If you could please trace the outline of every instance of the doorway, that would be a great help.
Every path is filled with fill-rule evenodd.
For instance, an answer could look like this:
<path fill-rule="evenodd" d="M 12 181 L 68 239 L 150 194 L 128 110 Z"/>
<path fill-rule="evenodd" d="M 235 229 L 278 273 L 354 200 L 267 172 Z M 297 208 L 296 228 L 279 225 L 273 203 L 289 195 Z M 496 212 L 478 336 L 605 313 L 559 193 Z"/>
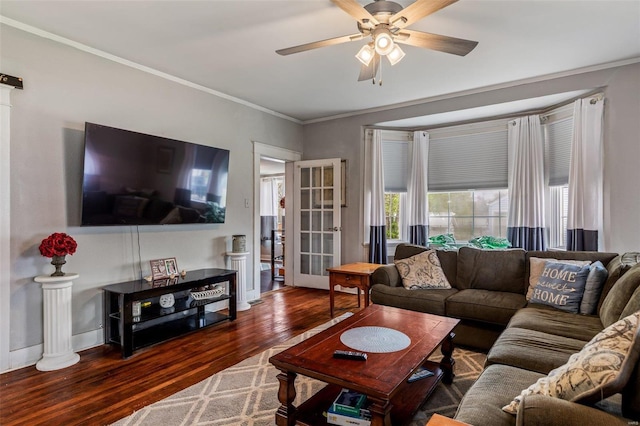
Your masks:
<path fill-rule="evenodd" d="M 266 274 L 270 279 L 271 275 L 271 252 L 268 252 L 267 263 L 262 260 L 266 258 L 263 254 L 264 246 L 271 248 L 270 244 L 263 244 L 263 236 L 271 237 L 270 231 L 268 235 L 263 235 L 261 223 L 261 185 L 262 165 L 266 159 L 271 163 L 278 163 L 284 169 L 283 184 L 284 198 L 293 199 L 292 176 L 292 162 L 301 160 L 302 153 L 261 143 L 254 141 L 254 218 L 252 251 L 253 255 L 253 287 L 247 289 L 247 300 L 259 300 L 261 292 L 261 275 Z M 294 285 L 292 267 L 293 262 L 281 262 L 275 272 L 283 278 L 277 282 L 278 286 L 285 285 L 284 278 L 288 276 L 287 285 Z M 282 261 L 290 257 L 293 249 L 291 245 L 282 244 L 281 235 L 277 235 L 278 251 L 273 254 L 278 257 L 282 252 Z M 288 232 L 293 233 L 292 220 L 281 219 L 279 225 L 276 219 L 275 229 L 280 226 L 284 236 Z M 273 174 L 266 171 L 265 163 L 264 175 Z M 284 208 L 281 216 L 286 217 Z M 262 270 L 268 270 L 265 274 Z"/>
<path fill-rule="evenodd" d="M 259 208 L 260 214 L 260 292 L 263 293 L 277 289 L 284 285 L 285 275 L 285 262 L 284 249 L 286 240 L 284 231 L 285 215 L 285 161 L 264 156 L 260 157 L 260 204 Z"/>

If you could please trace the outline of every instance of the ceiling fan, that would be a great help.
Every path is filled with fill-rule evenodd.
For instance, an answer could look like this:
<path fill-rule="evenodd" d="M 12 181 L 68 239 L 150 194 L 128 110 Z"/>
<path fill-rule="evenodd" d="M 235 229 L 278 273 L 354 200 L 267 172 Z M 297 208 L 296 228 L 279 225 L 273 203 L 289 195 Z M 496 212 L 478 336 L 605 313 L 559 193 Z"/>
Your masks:
<path fill-rule="evenodd" d="M 371 41 L 360 49 L 356 57 L 362 64 L 358 81 L 373 79 L 373 83 L 380 67 L 381 56 L 386 56 L 392 66 L 398 63 L 405 55 L 398 43 L 435 50 L 465 57 L 479 42 L 407 29 L 406 27 L 435 12 L 456 2 L 458 0 L 418 0 L 405 8 L 393 1 L 377 0 L 363 7 L 355 0 L 330 0 L 337 6 L 357 20 L 358 33 L 300 45 L 275 51 L 281 55 L 288 55 L 318 48 L 359 40 L 370 37 Z"/>

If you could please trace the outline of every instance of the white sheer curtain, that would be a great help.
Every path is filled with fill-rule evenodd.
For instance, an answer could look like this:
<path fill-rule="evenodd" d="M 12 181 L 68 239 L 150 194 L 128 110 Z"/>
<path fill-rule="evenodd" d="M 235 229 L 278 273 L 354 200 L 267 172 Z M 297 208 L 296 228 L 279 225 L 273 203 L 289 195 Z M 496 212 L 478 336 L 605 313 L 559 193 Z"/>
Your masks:
<path fill-rule="evenodd" d="M 386 220 L 384 206 L 384 177 L 382 157 L 382 145 L 381 130 L 366 129 L 365 134 L 365 192 L 364 197 L 365 221 L 368 221 L 369 263 L 387 264 L 386 231 Z"/>
<path fill-rule="evenodd" d="M 509 192 L 509 205 L 507 229 L 507 236 L 513 247 L 519 247 L 528 250 L 546 250 L 545 225 L 545 210 L 544 143 L 539 115 L 533 115 L 516 119 L 508 124 Z"/>
<path fill-rule="evenodd" d="M 564 228 L 562 223 L 563 199 L 563 188 L 558 186 L 549 188 L 549 200 L 547 212 L 548 211 L 547 220 L 549 231 L 549 247 L 555 248 L 563 245 L 564 236 L 561 234 Z"/>
<path fill-rule="evenodd" d="M 413 244 L 426 246 L 428 238 L 428 198 L 427 194 L 428 190 L 427 184 L 428 168 L 428 152 L 429 136 L 427 132 L 421 131 L 416 131 L 413 135 L 413 139 L 409 159 L 409 168 L 407 190 L 407 219 L 409 242 Z"/>
<path fill-rule="evenodd" d="M 569 196 L 567 226 L 567 250 L 597 251 L 602 246 L 601 241 L 603 221 L 603 164 L 602 159 L 603 139 L 602 126 L 603 120 L 604 100 L 602 97 L 576 100 L 574 104 L 574 122 L 568 190 Z"/>
<path fill-rule="evenodd" d="M 260 216 L 277 216 L 278 212 L 278 205 L 279 201 L 278 196 L 278 178 L 267 177 L 261 178 L 260 185 Z"/>

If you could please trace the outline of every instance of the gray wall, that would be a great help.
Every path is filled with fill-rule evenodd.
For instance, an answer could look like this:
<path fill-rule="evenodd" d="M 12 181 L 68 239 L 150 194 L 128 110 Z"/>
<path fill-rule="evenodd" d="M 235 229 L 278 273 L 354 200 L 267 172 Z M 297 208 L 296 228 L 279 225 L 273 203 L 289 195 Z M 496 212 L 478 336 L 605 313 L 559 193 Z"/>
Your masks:
<path fill-rule="evenodd" d="M 176 256 L 179 268 L 189 270 L 206 267 L 226 267 L 224 254 L 230 247 L 230 235 L 247 234 L 247 246 L 252 247 L 253 230 L 247 225 L 253 223 L 253 165 L 252 140 L 301 152 L 302 127 L 292 122 L 220 98 L 3 25 L 0 29 L 2 73 L 23 77 L 25 89 L 12 91 L 11 130 L 11 341 L 11 351 L 42 343 L 42 291 L 32 278 L 54 271 L 48 260 L 39 254 L 38 245 L 43 238 L 54 232 L 68 232 L 79 242 L 76 254 L 68 257 L 64 270 L 81 274 L 73 288 L 73 335 L 100 329 L 102 322 L 102 294 L 100 287 L 106 284 L 137 278 L 140 273 L 149 274 L 149 260 Z M 175 227 L 148 226 L 139 228 L 140 250 L 136 228 L 130 227 L 79 228 L 84 125 L 86 121 L 202 144 L 225 148 L 231 150 L 226 223 L 219 225 L 186 225 Z M 253 288 L 253 274 L 248 274 L 248 288 Z M 253 268 L 253 259 L 248 259 L 249 271 Z M 250 200 L 250 208 L 245 208 L 244 199 Z"/>
<path fill-rule="evenodd" d="M 605 250 L 620 252 L 640 250 L 640 223 L 637 219 L 640 209 L 640 197 L 637 192 L 640 179 L 640 84 L 640 64 L 624 66 L 558 78 L 540 79 L 540 81 L 425 103 L 312 124 L 304 125 L 304 159 L 339 157 L 348 160 L 347 193 L 347 207 L 342 209 L 342 262 L 365 261 L 367 252 L 362 245 L 364 238 L 362 215 L 363 162 L 364 154 L 362 126 L 393 120 L 476 107 L 576 90 L 604 87 L 605 96 L 604 159 L 604 192 L 605 198 L 604 221 Z"/>

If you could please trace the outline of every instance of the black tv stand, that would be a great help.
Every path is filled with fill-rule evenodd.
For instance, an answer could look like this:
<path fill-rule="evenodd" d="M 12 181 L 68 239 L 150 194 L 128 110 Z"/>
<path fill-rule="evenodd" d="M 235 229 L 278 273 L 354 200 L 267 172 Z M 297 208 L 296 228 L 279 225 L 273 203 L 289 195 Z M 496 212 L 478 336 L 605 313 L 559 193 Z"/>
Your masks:
<path fill-rule="evenodd" d="M 237 271 L 224 269 L 203 269 L 188 272 L 186 276 L 153 281 L 137 280 L 104 286 L 104 328 L 105 342 L 120 345 L 123 358 L 128 358 L 138 349 L 228 320 L 236 320 L 236 287 Z M 195 300 L 191 292 L 217 283 L 224 283 L 224 293 L 207 299 Z M 207 304 L 228 300 L 228 314 L 204 311 Z M 175 302 L 171 308 L 162 308 L 159 303 L 160 296 L 172 294 Z M 139 312 L 135 311 L 140 304 Z"/>

